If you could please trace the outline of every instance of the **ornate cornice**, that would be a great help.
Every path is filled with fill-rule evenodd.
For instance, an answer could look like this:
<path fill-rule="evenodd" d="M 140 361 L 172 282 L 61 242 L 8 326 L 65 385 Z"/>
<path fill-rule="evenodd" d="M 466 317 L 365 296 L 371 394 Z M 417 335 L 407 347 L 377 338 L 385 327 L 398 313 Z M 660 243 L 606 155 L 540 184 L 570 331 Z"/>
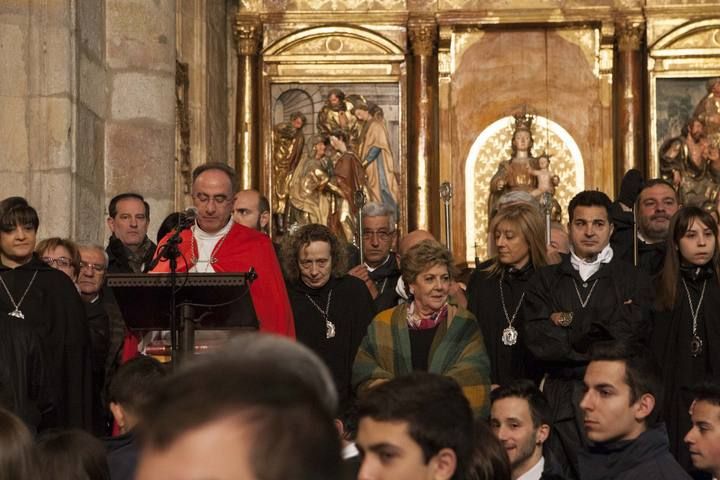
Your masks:
<path fill-rule="evenodd" d="M 257 18 L 238 15 L 236 15 L 233 31 L 235 41 L 238 54 L 247 56 L 252 55 L 256 55 L 258 52 L 262 33 L 260 21 Z"/>
<path fill-rule="evenodd" d="M 411 18 L 408 22 L 408 32 L 411 50 L 414 56 L 432 56 L 437 45 L 438 33 L 438 28 L 434 18 Z"/>

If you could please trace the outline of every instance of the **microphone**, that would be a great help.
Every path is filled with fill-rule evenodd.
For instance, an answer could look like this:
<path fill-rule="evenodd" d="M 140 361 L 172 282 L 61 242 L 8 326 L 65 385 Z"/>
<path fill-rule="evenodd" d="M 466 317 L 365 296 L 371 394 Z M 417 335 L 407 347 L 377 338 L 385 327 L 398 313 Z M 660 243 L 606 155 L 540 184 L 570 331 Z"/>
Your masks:
<path fill-rule="evenodd" d="M 198 210 L 194 207 L 189 207 L 181 212 L 177 212 L 178 220 L 176 228 L 179 230 L 183 230 L 189 228 L 194 224 L 196 219 L 198 215 Z"/>

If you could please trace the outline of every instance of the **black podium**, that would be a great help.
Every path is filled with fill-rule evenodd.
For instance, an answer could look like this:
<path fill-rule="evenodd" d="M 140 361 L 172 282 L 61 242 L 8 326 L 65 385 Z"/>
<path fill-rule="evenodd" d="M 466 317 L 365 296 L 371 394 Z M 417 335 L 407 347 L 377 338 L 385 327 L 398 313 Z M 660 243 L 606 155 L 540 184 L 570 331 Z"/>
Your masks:
<path fill-rule="evenodd" d="M 106 281 L 114 296 L 125 321 L 129 328 L 135 331 L 170 330 L 172 336 L 177 340 L 172 343 L 177 346 L 172 352 L 173 364 L 194 352 L 194 332 L 198 329 L 230 329 L 257 330 L 259 325 L 249 291 L 250 284 L 255 276 L 254 271 L 244 273 L 177 273 L 175 280 L 176 329 L 172 329 L 172 306 L 173 302 L 171 274 L 108 274 Z"/>

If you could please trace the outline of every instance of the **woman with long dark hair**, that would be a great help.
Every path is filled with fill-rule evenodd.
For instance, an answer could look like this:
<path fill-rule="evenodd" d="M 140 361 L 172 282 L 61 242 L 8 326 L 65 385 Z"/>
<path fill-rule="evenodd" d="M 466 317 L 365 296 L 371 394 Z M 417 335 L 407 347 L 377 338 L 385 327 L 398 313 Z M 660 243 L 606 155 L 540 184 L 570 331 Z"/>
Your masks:
<path fill-rule="evenodd" d="M 472 274 L 468 286 L 468 308 L 476 317 L 483 335 L 491 366 L 491 383 L 498 385 L 527 376 L 525 365 L 525 350 L 519 333 L 523 314 L 522 306 L 528 282 L 535 270 L 548 264 L 544 240 L 545 236 L 543 220 L 538 210 L 529 204 L 518 204 L 502 208 L 493 219 L 490 231 L 494 238 L 497 255 L 484 263 Z"/>
<path fill-rule="evenodd" d="M 651 341 L 656 357 L 663 365 L 663 381 L 665 388 L 662 411 L 663 418 L 667 424 L 671 450 L 680 463 L 687 468 L 691 465 L 687 447 L 683 442 L 683 437 L 691 426 L 688 413 L 692 400 L 692 395 L 684 389 L 720 372 L 720 252 L 718 248 L 718 225 L 712 215 L 697 207 L 684 207 L 672 217 L 668 239 L 664 267 L 656 280 L 658 294 L 653 315 L 653 329 Z"/>

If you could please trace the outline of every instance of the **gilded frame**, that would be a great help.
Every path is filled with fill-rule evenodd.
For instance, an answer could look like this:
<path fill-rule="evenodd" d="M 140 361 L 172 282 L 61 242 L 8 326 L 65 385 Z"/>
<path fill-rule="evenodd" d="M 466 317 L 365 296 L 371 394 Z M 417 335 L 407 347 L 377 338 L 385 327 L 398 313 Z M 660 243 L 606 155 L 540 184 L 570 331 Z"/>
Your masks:
<path fill-rule="evenodd" d="M 647 151 L 651 153 L 648 164 L 648 177 L 655 177 L 659 175 L 658 143 L 665 132 L 658 132 L 658 121 L 665 113 L 661 107 L 659 111 L 658 95 L 663 92 L 663 86 L 657 86 L 665 80 L 684 79 L 699 85 L 709 78 L 720 76 L 720 18 L 686 22 L 664 34 L 651 44 L 648 54 L 649 108 L 648 139 L 649 143 Z M 688 105 L 689 111 L 693 110 L 696 105 Z"/>
<path fill-rule="evenodd" d="M 349 88 L 355 85 L 359 88 L 375 85 L 382 86 L 393 85 L 397 87 L 398 143 L 398 161 L 401 174 L 400 187 L 402 194 L 399 203 L 400 214 L 398 224 L 401 234 L 407 231 L 407 141 L 407 95 L 406 52 L 398 44 L 398 38 L 391 39 L 380 33 L 388 28 L 371 29 L 347 25 L 326 25 L 294 31 L 264 47 L 262 52 L 260 66 L 261 75 L 259 107 L 261 112 L 262 130 L 260 150 L 261 158 L 260 184 L 272 203 L 273 190 L 272 151 L 274 116 L 273 94 L 277 94 L 278 86 L 304 86 L 309 89 L 335 86 Z M 388 27 L 394 30 L 394 37 L 406 38 L 404 27 Z M 308 123 L 316 120 L 308 118 Z"/>

